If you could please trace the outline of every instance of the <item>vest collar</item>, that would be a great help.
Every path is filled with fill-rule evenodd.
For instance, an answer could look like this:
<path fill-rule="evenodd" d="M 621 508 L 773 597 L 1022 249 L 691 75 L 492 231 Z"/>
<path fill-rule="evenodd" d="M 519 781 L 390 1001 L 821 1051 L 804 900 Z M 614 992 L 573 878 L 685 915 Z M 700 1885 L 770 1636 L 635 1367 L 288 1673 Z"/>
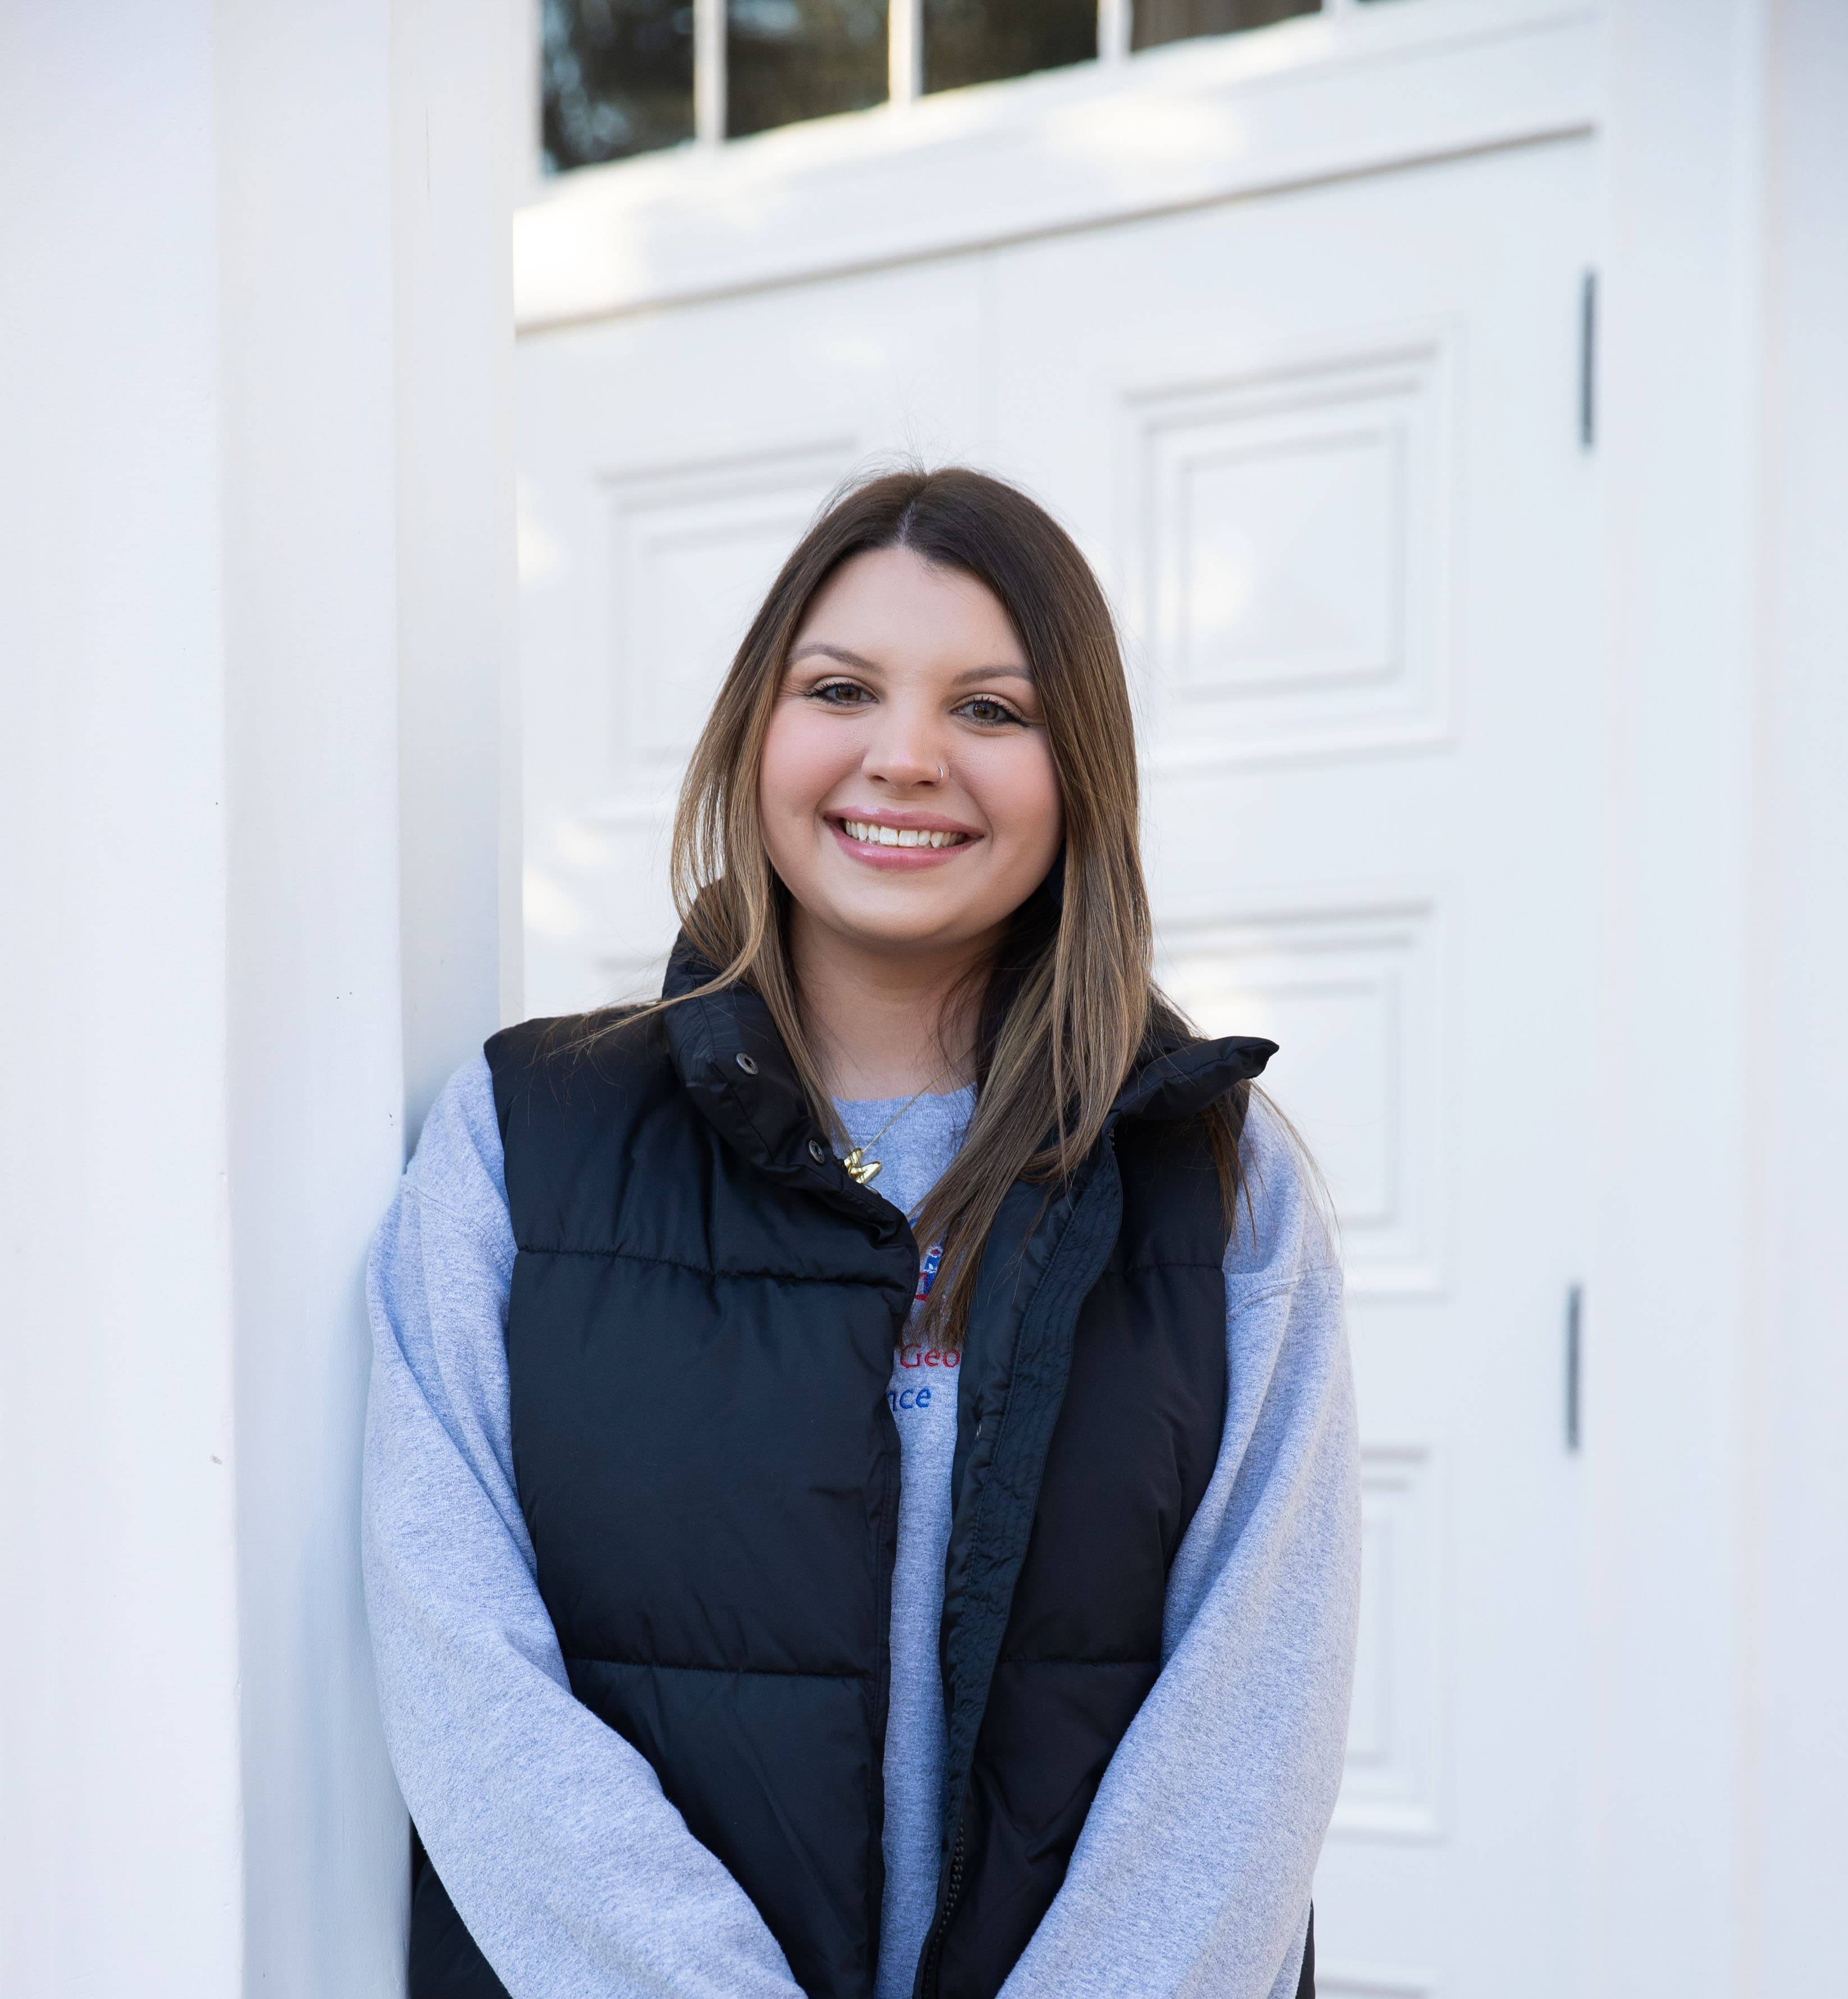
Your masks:
<path fill-rule="evenodd" d="M 662 1015 L 671 1058 L 685 1088 L 704 1117 L 739 1155 L 777 1182 L 803 1186 L 886 1241 L 905 1229 L 905 1218 L 890 1203 L 857 1183 L 846 1172 L 811 1112 L 804 1090 L 766 1003 L 753 990 L 737 985 L 670 1006 Z M 716 976 L 717 969 L 681 935 L 670 955 L 662 997 L 680 1000 Z"/>
<path fill-rule="evenodd" d="M 1261 1038 L 1230 1037 L 1184 1042 L 1144 1060 L 1131 1074 L 1116 1100 L 1113 1117 L 1174 1121 L 1194 1115 L 1238 1083 L 1253 1079 L 1261 1074 L 1279 1045 Z"/>
<path fill-rule="evenodd" d="M 740 1155 L 777 1180 L 805 1185 L 855 1218 L 891 1233 L 898 1211 L 847 1175 L 813 1117 L 792 1063 L 764 1002 L 754 991 L 739 985 L 694 999 L 683 999 L 715 976 L 717 969 L 681 935 L 670 959 L 662 996 L 683 1000 L 662 1015 L 676 1069 L 704 1114 Z M 1278 1045 L 1258 1038 L 1233 1037 L 1181 1043 L 1141 1062 L 1120 1091 L 1110 1117 L 1175 1121 L 1195 1114 L 1236 1084 L 1260 1075 Z"/>

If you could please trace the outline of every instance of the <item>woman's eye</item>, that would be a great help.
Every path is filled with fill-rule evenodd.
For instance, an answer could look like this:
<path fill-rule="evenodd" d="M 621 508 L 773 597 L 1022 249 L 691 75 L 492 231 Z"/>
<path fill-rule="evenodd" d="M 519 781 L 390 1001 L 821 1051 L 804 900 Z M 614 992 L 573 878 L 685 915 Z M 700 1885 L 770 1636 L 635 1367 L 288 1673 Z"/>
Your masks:
<path fill-rule="evenodd" d="M 842 681 L 821 682 L 808 691 L 808 698 L 828 705 L 843 706 L 860 705 L 865 698 L 870 698 L 866 690 L 854 683 Z"/>
<path fill-rule="evenodd" d="M 993 697 L 981 696 L 974 698 L 964 704 L 960 712 L 978 722 L 987 725 L 1019 724 L 1023 719 L 1005 703 Z"/>

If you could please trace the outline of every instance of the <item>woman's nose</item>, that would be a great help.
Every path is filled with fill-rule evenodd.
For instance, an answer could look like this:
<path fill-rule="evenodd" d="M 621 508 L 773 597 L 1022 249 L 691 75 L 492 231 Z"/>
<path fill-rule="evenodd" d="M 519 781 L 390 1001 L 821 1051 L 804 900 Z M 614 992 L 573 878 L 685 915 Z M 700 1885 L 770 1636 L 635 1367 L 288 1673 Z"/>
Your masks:
<path fill-rule="evenodd" d="M 868 777 L 898 788 L 936 785 L 946 775 L 946 761 L 933 717 L 888 710 L 868 748 L 862 767 Z"/>

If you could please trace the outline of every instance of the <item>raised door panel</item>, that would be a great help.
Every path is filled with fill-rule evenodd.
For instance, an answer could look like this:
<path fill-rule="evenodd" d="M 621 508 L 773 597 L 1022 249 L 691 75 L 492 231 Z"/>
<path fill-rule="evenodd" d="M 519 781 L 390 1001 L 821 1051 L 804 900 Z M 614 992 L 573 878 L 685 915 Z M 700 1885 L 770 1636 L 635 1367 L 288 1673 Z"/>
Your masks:
<path fill-rule="evenodd" d="M 1440 325 L 1356 338 L 1317 356 L 1304 342 L 1227 366 L 1226 355 L 1171 355 L 1119 390 L 1127 521 L 1120 530 L 1124 603 L 1143 641 L 1151 694 L 1151 748 L 1162 769 L 1237 767 L 1296 754 L 1440 740 L 1449 717 L 1448 559 L 1452 538 L 1455 331 Z"/>
<path fill-rule="evenodd" d="M 1171 920 L 1163 927 L 1159 972 L 1167 990 L 1206 1033 L 1259 1033 L 1280 1045 L 1289 1114 L 1317 1160 L 1341 1220 L 1349 1297 L 1441 1292 L 1445 1282 L 1439 1194 L 1444 1152 L 1442 1072 L 1442 933 L 1438 909 L 1428 902 L 1331 909 L 1298 906 L 1233 912 L 1220 922 Z"/>

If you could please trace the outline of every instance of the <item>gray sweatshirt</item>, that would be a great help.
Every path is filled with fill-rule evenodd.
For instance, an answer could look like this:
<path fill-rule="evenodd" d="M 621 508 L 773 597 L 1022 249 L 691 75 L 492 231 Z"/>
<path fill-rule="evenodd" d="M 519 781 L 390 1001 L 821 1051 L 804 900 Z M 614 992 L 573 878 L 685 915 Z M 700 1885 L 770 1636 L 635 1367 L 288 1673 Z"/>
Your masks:
<path fill-rule="evenodd" d="M 542 1600 L 514 1481 L 504 1332 L 514 1251 L 489 1070 L 479 1058 L 457 1072 L 438 1101 L 372 1252 L 369 1286 L 375 1345 L 364 1467 L 363 1565 L 388 1747 L 408 1807 L 458 1911 L 514 1999 L 799 1999 L 783 1955 L 749 1899 L 687 1829 L 642 1755 L 574 1699 Z M 1289 1999 L 1298 1977 L 1313 1873 L 1341 1776 L 1358 1594 L 1358 1453 L 1338 1269 L 1303 1173 L 1273 1117 L 1255 1100 L 1244 1147 L 1251 1203 L 1226 1257 L 1229 1400 L 1219 1462 L 1168 1579 L 1161 1675 L 1109 1766 L 1058 1896 L 1004 1987 L 1003 1999 Z M 902 1456 L 891 1642 L 893 1694 L 886 1749 L 888 1876 L 877 1999 L 903 1999 L 933 1902 L 943 1739 L 936 1652 L 956 1398 L 946 1357 L 909 1342 L 895 1357 L 891 1398 Z M 970 1100 L 963 1093 L 923 1100 L 880 1138 L 881 1192 L 909 1210 L 953 1156 Z M 839 1107 L 856 1139 L 870 1135 L 897 1106 L 870 1102 Z"/>

